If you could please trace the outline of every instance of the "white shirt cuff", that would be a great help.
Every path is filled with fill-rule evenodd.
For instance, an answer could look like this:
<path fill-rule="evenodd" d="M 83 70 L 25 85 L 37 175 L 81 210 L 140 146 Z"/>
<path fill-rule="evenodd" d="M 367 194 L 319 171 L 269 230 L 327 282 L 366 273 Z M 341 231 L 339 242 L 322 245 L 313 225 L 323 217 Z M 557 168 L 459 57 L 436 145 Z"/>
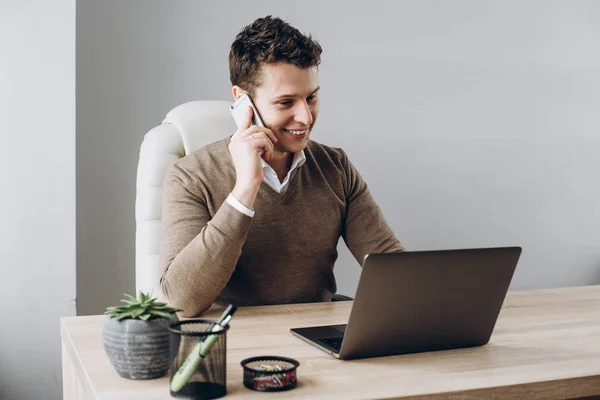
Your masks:
<path fill-rule="evenodd" d="M 231 194 L 229 194 L 226 200 L 230 205 L 239 211 L 246 215 L 250 217 L 253 217 L 255 213 L 254 211 L 249 209 L 246 207 L 241 203 Z"/>

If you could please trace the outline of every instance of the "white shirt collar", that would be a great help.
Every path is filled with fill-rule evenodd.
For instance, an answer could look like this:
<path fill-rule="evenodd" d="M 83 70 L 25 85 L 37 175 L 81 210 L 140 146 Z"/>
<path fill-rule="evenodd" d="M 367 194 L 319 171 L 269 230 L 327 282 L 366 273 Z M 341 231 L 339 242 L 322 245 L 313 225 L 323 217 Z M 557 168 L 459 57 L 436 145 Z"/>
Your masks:
<path fill-rule="evenodd" d="M 301 151 L 294 153 L 294 155 L 292 163 L 290 170 L 290 172 L 297 168 L 302 166 L 305 162 L 306 161 L 306 157 L 303 149 Z M 261 157 L 262 165 L 263 169 L 269 167 L 267 168 L 271 168 L 269 164 L 267 164 Z"/>
<path fill-rule="evenodd" d="M 292 165 L 288 173 L 283 182 L 280 182 L 278 178 L 276 173 L 271 166 L 262 159 L 261 158 L 264 174 L 263 181 L 277 192 L 282 193 L 286 190 L 289 183 L 295 171 L 299 168 L 305 163 L 306 159 L 305 153 L 303 149 L 302 151 L 294 153 L 294 157 L 292 163 Z"/>

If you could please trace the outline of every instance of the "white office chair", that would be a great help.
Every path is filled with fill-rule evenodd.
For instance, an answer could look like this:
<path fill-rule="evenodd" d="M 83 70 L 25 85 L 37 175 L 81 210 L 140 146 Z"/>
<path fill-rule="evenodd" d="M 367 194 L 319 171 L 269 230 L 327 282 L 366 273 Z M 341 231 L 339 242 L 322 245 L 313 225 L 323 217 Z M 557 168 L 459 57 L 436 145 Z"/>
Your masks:
<path fill-rule="evenodd" d="M 159 259 L 161 236 L 161 227 L 163 184 L 167 171 L 177 160 L 207 144 L 217 141 L 235 132 L 236 126 L 229 112 L 229 106 L 233 103 L 226 101 L 192 101 L 178 106 L 169 112 L 161 125 L 154 128 L 145 135 L 140 151 L 137 173 L 137 188 L 135 209 L 136 223 L 136 258 L 135 262 L 136 282 L 136 291 L 149 291 L 164 301 L 166 300 L 160 287 L 159 276 L 160 270 Z"/>
<path fill-rule="evenodd" d="M 135 262 L 136 282 L 136 291 L 150 292 L 161 300 L 166 301 L 159 282 L 160 264 L 159 258 L 160 250 L 163 184 L 167 171 L 177 160 L 207 144 L 220 140 L 234 133 L 236 129 L 235 123 L 229 112 L 229 106 L 233 103 L 226 101 L 194 101 L 180 105 L 169 112 L 161 125 L 154 128 L 145 135 L 140 151 L 137 175 L 137 188 L 135 209 L 136 223 L 136 258 Z M 352 299 L 343 295 L 335 294 L 333 300 L 340 301 Z"/>

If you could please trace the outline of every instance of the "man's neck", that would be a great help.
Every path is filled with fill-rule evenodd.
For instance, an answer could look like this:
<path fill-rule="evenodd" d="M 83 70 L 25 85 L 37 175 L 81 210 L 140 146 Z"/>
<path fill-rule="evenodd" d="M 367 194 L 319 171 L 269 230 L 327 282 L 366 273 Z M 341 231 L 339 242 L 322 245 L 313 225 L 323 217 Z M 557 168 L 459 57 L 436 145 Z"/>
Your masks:
<path fill-rule="evenodd" d="M 289 172 L 291 168 L 294 156 L 294 153 L 274 151 L 272 160 L 266 161 L 273 169 L 276 173 L 280 182 L 284 182 L 283 181 Z"/>

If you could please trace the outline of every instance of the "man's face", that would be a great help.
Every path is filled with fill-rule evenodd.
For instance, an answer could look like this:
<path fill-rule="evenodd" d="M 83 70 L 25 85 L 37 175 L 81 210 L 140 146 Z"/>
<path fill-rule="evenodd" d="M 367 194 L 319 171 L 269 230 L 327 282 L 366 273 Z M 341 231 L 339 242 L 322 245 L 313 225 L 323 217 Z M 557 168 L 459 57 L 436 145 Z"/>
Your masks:
<path fill-rule="evenodd" d="M 316 66 L 304 69 L 288 63 L 271 63 L 264 65 L 261 69 L 261 85 L 255 89 L 253 100 L 266 127 L 272 130 L 278 141 L 275 145 L 275 149 L 279 151 L 294 153 L 302 150 L 306 147 L 310 134 L 315 123 L 319 112 L 318 91 L 318 70 Z"/>

